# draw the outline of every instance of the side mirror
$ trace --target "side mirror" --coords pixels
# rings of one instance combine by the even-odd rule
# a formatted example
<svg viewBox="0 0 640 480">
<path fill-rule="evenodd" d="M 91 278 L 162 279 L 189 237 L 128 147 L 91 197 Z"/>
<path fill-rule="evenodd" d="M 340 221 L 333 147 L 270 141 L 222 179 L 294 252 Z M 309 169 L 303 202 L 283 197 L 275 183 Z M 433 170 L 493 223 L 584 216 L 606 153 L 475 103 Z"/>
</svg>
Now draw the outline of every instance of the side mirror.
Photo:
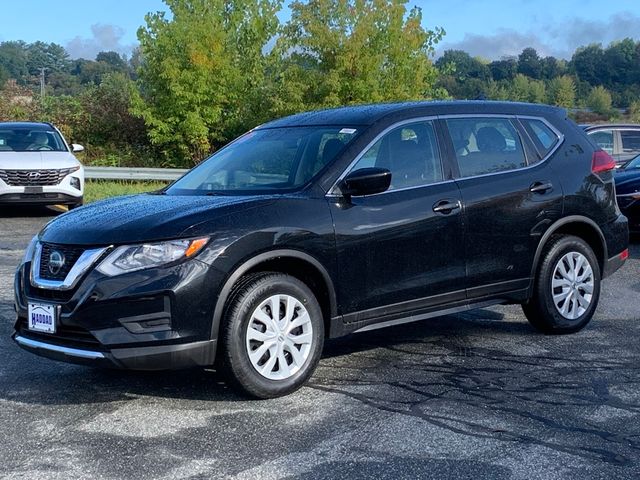
<svg viewBox="0 0 640 480">
<path fill-rule="evenodd" d="M 357 196 L 370 195 L 386 191 L 390 186 L 392 174 L 389 170 L 384 168 L 371 167 L 356 170 L 351 172 L 344 178 L 340 184 L 340 190 L 344 195 Z"/>
<path fill-rule="evenodd" d="M 72 144 L 71 146 L 72 148 L 72 152 L 82 152 L 85 150 L 83 146 L 79 144 Z"/>
</svg>

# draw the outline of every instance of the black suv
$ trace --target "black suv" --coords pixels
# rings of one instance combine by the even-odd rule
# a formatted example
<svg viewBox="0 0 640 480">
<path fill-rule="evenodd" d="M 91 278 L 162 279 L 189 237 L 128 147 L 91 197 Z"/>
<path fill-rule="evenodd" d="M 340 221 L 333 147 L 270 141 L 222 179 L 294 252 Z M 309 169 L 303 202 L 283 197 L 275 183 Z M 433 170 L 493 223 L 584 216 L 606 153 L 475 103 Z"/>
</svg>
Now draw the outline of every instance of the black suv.
<svg viewBox="0 0 640 480">
<path fill-rule="evenodd" d="M 31 243 L 15 277 L 17 316 L 14 339 L 23 348 L 54 359 L 134 369 L 169 369 L 214 365 L 245 391 L 263 399 L 292 392 L 308 379 L 319 361 L 324 339 L 494 304 L 522 304 L 525 315 L 537 329 L 552 333 L 574 332 L 588 324 L 598 303 L 601 279 L 618 269 L 628 256 L 628 226 L 616 203 L 612 158 L 600 149 L 559 109 L 538 105 L 484 102 L 423 102 L 352 107 L 298 114 L 265 124 L 240 137 L 160 192 L 110 199 L 67 213 L 50 222 Z"/>
</svg>

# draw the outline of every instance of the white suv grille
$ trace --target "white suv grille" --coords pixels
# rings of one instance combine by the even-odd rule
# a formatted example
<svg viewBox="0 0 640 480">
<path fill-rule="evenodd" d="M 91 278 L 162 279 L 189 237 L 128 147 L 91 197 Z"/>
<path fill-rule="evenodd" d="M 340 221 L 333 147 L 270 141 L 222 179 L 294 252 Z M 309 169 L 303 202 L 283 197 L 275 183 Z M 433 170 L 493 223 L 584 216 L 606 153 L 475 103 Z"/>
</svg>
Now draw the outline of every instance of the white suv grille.
<svg viewBox="0 0 640 480">
<path fill-rule="evenodd" d="M 47 186 L 58 185 L 67 175 L 79 169 L 77 167 L 71 167 L 73 168 L 38 170 L 0 170 L 0 179 L 10 186 Z"/>
</svg>

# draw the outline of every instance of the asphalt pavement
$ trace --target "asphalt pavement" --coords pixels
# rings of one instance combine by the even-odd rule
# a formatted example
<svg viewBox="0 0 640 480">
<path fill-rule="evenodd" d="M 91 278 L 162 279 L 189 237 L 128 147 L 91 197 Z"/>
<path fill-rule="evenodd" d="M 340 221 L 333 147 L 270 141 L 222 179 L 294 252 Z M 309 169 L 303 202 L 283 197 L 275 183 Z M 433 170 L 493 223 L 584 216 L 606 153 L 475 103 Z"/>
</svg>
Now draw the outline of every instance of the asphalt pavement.
<svg viewBox="0 0 640 480">
<path fill-rule="evenodd" d="M 601 302 L 594 320 L 579 334 L 547 337 L 532 330 L 517 306 L 495 307 L 352 336 L 328 342 L 319 367 L 308 385 L 293 395 L 270 401 L 247 400 L 228 388 L 214 371 L 141 373 L 99 370 L 50 361 L 20 350 L 10 338 L 13 328 L 13 272 L 29 240 L 56 212 L 50 209 L 0 210 L 0 479 L 137 478 L 215 478 L 266 479 L 270 478 L 341 479 L 387 478 L 402 479 L 636 479 L 640 477 L 640 242 L 631 245 L 631 260 L 603 285 Z"/>
</svg>

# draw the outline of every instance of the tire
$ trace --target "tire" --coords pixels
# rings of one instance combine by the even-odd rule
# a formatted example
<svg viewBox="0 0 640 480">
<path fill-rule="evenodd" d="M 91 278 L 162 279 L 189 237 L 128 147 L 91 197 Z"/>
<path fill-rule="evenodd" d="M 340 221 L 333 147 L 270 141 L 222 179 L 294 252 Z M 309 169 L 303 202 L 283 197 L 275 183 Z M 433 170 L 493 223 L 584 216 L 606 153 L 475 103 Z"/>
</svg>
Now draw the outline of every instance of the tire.
<svg viewBox="0 0 640 480">
<path fill-rule="evenodd" d="M 591 247 L 582 238 L 566 235 L 553 235 L 544 250 L 535 279 L 533 296 L 523 307 L 524 313 L 530 323 L 537 329 L 545 333 L 556 334 L 572 333 L 580 330 L 588 324 L 596 310 L 600 295 L 601 275 L 598 261 Z M 590 275 L 587 268 L 591 269 Z"/>
<path fill-rule="evenodd" d="M 293 392 L 301 387 L 313 373 L 320 359 L 324 340 L 324 322 L 321 308 L 314 295 L 307 285 L 296 278 L 282 273 L 267 272 L 245 277 L 233 291 L 225 312 L 220 338 L 220 354 L 218 360 L 220 370 L 233 386 L 254 397 L 263 399 L 279 397 Z M 276 307 L 280 311 L 279 322 L 273 322 Z"/>
</svg>

